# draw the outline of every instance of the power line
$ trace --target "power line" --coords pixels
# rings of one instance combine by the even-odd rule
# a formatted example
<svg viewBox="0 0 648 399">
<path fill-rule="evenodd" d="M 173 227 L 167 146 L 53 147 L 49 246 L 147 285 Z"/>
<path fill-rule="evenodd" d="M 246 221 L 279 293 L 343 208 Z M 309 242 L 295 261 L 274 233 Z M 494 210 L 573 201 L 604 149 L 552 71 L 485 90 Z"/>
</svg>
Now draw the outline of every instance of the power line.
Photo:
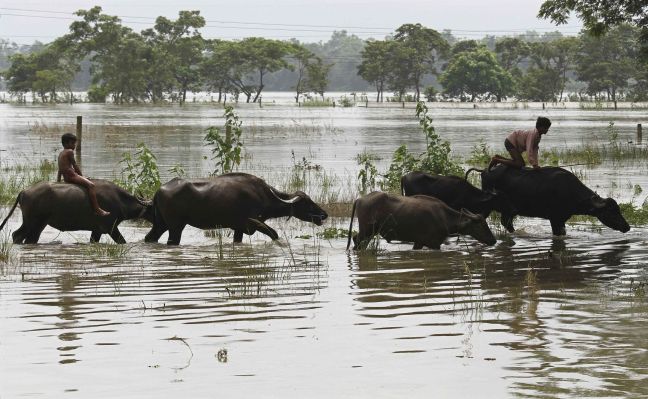
<svg viewBox="0 0 648 399">
<path fill-rule="evenodd" d="M 373 29 L 387 32 L 358 32 L 356 33 L 377 34 L 384 34 L 392 32 L 394 28 L 357 26 L 320 25 L 306 24 L 286 24 L 257 22 L 239 21 L 206 20 L 205 23 L 231 24 L 248 25 L 271 26 L 318 28 L 349 29 Z M 58 11 L 27 9 L 0 7 L 0 10 L 4 10 L 56 14 L 70 15 L 70 17 L 59 17 L 23 14 L 7 13 L 2 13 L 3 15 L 27 17 L 55 19 L 64 19 L 66 20 L 79 18 L 74 13 Z M 557 28 L 550 28 L 533 28 L 498 30 L 451 29 L 445 28 L 441 30 L 448 30 L 452 32 L 483 33 L 507 33 L 526 32 L 530 30 L 557 30 Z M 154 22 L 156 18 L 136 16 L 116 16 L 119 18 L 128 18 L 149 20 Z M 228 27 L 208 25 L 204 27 L 240 29 L 242 27 Z M 130 21 L 121 20 L 124 22 L 138 24 L 150 24 L 146 22 Z M 309 30 L 297 29 L 293 31 L 302 31 L 329 32 L 321 30 Z M 271 29 L 265 28 L 268 30 L 289 30 L 287 29 Z M 580 26 L 570 26 L 570 28 L 575 28 L 580 29 Z M 261 28 L 249 28 L 252 29 L 263 29 Z"/>
</svg>

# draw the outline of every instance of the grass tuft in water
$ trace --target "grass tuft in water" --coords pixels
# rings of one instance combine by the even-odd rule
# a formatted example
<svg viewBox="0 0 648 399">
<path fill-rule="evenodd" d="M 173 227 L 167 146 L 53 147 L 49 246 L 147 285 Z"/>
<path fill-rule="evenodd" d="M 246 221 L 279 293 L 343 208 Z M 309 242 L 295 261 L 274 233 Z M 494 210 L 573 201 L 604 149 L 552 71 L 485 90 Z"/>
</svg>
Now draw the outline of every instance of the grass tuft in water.
<svg viewBox="0 0 648 399">
<path fill-rule="evenodd" d="M 85 246 L 83 251 L 86 256 L 92 257 L 96 257 L 118 259 L 125 257 L 131 249 L 131 247 L 125 244 L 107 243 L 92 243 Z"/>
</svg>

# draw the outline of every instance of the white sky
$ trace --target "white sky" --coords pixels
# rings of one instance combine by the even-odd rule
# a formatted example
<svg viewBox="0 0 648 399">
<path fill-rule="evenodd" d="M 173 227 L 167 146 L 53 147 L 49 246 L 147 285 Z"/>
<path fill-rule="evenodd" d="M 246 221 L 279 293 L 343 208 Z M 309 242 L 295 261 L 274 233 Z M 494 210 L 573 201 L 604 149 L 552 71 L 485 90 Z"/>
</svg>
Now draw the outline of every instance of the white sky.
<svg viewBox="0 0 648 399">
<path fill-rule="evenodd" d="M 88 9 L 95 5 L 100 5 L 106 14 L 119 16 L 124 24 L 138 31 L 151 27 L 156 17 L 162 15 L 175 20 L 180 10 L 199 10 L 208 22 L 201 32 L 205 38 L 217 38 L 232 39 L 251 36 L 259 36 L 281 39 L 296 38 L 303 42 L 327 41 L 333 30 L 345 30 L 363 38 L 382 38 L 404 23 L 420 23 L 435 30 L 451 29 L 456 36 L 477 39 L 487 34 L 500 35 L 510 35 L 531 30 L 542 32 L 558 30 L 566 34 L 576 34 L 580 29 L 580 22 L 574 19 L 570 24 L 557 27 L 549 22 L 536 17 L 543 0 L 304 0 L 122 0 L 100 1 L 64 0 L 1 0 L 0 5 L 0 38 L 9 39 L 20 44 L 30 44 L 35 40 L 47 42 L 68 32 L 69 24 L 76 18 L 71 14 L 78 9 Z"/>
</svg>

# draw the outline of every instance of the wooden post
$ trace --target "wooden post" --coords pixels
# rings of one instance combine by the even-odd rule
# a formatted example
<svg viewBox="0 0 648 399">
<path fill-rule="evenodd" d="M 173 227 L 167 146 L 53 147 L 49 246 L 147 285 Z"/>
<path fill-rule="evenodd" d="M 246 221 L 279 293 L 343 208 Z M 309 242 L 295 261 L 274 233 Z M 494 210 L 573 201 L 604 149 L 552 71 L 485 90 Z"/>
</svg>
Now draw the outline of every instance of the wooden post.
<svg viewBox="0 0 648 399">
<path fill-rule="evenodd" d="M 614 100 L 614 109 L 617 110 L 618 109 L 617 106 L 617 100 Z"/>
<path fill-rule="evenodd" d="M 642 143 L 642 124 L 637 124 L 636 139 L 636 144 L 641 145 Z"/>
<path fill-rule="evenodd" d="M 542 109 L 545 110 L 545 104 L 543 101 L 542 105 Z"/>
<path fill-rule="evenodd" d="M 405 108 L 405 103 L 403 100 L 402 104 L 402 108 Z"/>
<path fill-rule="evenodd" d="M 80 158 L 82 146 L 82 116 L 77 116 L 76 125 L 76 135 L 77 139 L 76 152 Z"/>
</svg>

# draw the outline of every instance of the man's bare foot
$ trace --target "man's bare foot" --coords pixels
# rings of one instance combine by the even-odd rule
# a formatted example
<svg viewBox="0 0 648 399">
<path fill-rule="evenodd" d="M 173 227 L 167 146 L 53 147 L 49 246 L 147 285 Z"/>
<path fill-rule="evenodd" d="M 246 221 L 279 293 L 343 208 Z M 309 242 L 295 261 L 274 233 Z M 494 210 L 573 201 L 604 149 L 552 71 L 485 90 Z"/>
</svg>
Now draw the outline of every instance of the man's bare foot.
<svg viewBox="0 0 648 399">
<path fill-rule="evenodd" d="M 95 210 L 95 213 L 99 216 L 104 217 L 110 215 L 110 212 L 108 212 L 102 209 L 97 209 L 99 210 Z"/>
</svg>

